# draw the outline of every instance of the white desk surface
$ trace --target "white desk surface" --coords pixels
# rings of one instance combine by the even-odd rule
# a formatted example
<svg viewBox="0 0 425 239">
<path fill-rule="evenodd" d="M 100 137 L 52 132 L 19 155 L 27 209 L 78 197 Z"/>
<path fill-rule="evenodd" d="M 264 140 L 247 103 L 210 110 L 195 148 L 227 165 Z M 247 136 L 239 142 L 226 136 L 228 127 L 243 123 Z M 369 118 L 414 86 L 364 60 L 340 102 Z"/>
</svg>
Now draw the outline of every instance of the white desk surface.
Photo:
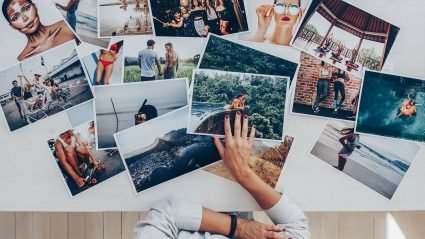
<svg viewBox="0 0 425 239">
<path fill-rule="evenodd" d="M 199 202 L 210 208 L 223 211 L 242 210 L 260 209 L 251 196 L 236 184 L 203 171 L 197 171 L 152 189 L 138 196 L 134 196 L 127 173 L 123 173 L 108 181 L 71 200 L 59 175 L 45 140 L 68 129 L 68 122 L 64 113 L 49 118 L 40 124 L 33 125 L 11 134 L 6 129 L 6 124 L 2 120 L 0 127 L 0 211 L 132 211 L 147 210 L 152 203 L 162 198 L 176 196 Z M 295 136 L 295 141 L 282 174 L 279 187 L 285 188 L 296 202 L 306 211 L 366 211 L 425 210 L 425 148 L 424 146 L 408 172 L 392 200 L 388 200 L 349 177 L 333 169 L 319 160 L 309 157 L 307 153 L 325 125 L 326 121 L 299 116 L 290 115 L 287 121 L 287 132 Z M 425 25 L 423 19 L 425 4 L 422 0 L 406 0 L 402 2 L 393 0 L 350 0 L 349 2 L 384 19 L 389 21 L 402 29 L 387 61 L 384 71 L 425 78 Z"/>
</svg>

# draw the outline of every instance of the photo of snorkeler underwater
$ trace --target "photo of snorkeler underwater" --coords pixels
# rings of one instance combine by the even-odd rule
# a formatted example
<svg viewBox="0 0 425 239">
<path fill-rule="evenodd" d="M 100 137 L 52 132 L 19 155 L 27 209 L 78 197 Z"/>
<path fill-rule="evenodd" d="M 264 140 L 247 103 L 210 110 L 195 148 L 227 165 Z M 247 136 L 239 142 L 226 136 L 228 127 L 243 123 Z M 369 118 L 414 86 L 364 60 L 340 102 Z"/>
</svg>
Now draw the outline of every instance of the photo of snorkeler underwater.
<svg viewBox="0 0 425 239">
<path fill-rule="evenodd" d="M 342 0 L 312 0 L 309 10 L 306 13 L 300 27 L 293 40 L 291 45 L 300 50 L 317 57 L 339 68 L 347 71 L 358 77 L 361 77 L 365 69 L 380 71 L 384 64 L 392 48 L 400 29 L 393 25 Z"/>
<path fill-rule="evenodd" d="M 91 100 L 94 98 L 91 88 L 84 73 L 81 62 L 75 49 L 76 45 L 73 41 L 68 43 L 25 61 L 22 63 L 0 72 L 0 103 L 10 131 L 14 131 L 53 115 L 67 110 L 71 108 Z"/>
<path fill-rule="evenodd" d="M 232 123 L 237 113 L 249 118 L 250 125 L 256 125 L 256 133 L 255 137 L 259 139 L 278 140 L 282 140 L 284 127 L 284 118 L 286 102 L 286 97 L 289 90 L 289 78 L 285 77 L 226 72 L 213 70 L 208 70 L 202 69 L 194 72 L 193 83 L 190 106 L 190 112 L 187 130 L 188 134 L 217 135 L 224 136 L 224 119 L 227 114 L 231 118 Z"/>
<path fill-rule="evenodd" d="M 76 40 L 77 38 L 74 32 L 64 19 L 56 8 L 53 2 L 44 0 L 0 0 L 3 15 L 0 21 L 1 42 L 7 44 L 7 47 L 3 47 L 0 59 L 0 69 L 3 66 L 10 66 L 70 41 Z"/>
<path fill-rule="evenodd" d="M 358 181 L 388 199 L 392 198 L 412 163 L 418 154 L 420 149 L 418 144 L 410 142 L 387 138 L 383 138 L 354 133 L 354 122 L 333 121 L 329 121 L 311 150 L 310 154 L 314 157 L 319 159 L 336 169 Z"/>
<path fill-rule="evenodd" d="M 311 0 L 258 0 L 254 1 L 247 1 L 246 10 L 248 17 L 250 32 L 238 35 L 239 40 L 283 46 L 289 46 L 298 25 L 302 21 L 303 14 L 310 1 Z"/>
<path fill-rule="evenodd" d="M 94 121 L 89 121 L 66 131 L 55 137 L 47 141 L 58 169 L 66 184 L 71 196 L 75 196 L 106 181 L 125 170 L 125 168 L 120 157 L 118 151 L 110 152 L 96 150 L 96 142 Z"/>
<path fill-rule="evenodd" d="M 152 21 L 150 9 L 148 0 L 98 0 L 98 36 L 101 38 L 119 36 L 150 35 L 153 35 Z"/>
<path fill-rule="evenodd" d="M 248 26 L 244 0 L 150 0 L 151 5 L 155 31 L 156 36 L 192 37 L 206 37 L 210 33 L 218 35 L 226 35 L 244 32 L 248 31 Z"/>
<path fill-rule="evenodd" d="M 393 75 L 370 71 L 366 71 L 360 96 L 360 100 L 356 128 L 356 132 L 361 133 L 416 141 L 425 142 L 425 80 L 397 75 Z"/>
</svg>

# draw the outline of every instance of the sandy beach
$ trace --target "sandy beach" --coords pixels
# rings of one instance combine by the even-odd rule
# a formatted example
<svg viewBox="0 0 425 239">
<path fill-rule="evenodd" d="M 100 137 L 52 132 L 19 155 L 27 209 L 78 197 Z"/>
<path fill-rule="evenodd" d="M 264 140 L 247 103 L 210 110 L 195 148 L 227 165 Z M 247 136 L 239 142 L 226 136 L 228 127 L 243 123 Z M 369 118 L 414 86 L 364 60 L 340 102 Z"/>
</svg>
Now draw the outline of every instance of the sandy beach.
<svg viewBox="0 0 425 239">
<path fill-rule="evenodd" d="M 398 186 L 387 179 L 377 174 L 371 170 L 354 161 L 349 158 L 343 172 L 353 178 L 384 196 L 390 200 Z M 342 146 L 336 141 L 322 134 L 321 138 L 312 149 L 311 154 L 332 166 L 338 166 L 338 155 L 339 150 Z"/>
</svg>

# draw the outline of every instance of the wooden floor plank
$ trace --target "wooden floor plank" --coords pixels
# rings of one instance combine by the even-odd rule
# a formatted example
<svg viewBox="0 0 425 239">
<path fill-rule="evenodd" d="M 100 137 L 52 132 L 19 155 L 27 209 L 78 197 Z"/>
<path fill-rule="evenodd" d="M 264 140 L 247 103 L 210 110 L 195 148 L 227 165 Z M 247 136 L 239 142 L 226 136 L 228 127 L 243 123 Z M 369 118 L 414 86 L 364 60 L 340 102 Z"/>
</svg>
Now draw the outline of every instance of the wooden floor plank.
<svg viewBox="0 0 425 239">
<path fill-rule="evenodd" d="M 88 239 L 103 239 L 104 237 L 104 227 L 103 229 L 104 223 L 104 214 L 101 212 L 88 212 L 90 213 L 85 213 L 85 220 L 86 222 L 85 227 L 86 225 L 85 232 L 85 238 Z"/>
<path fill-rule="evenodd" d="M 2 239 L 15 239 L 16 235 L 15 234 L 15 224 L 16 216 L 15 212 L 0 212 L 0 234 Z"/>
<path fill-rule="evenodd" d="M 336 212 L 324 212 L 322 213 L 321 214 L 321 227 L 320 238 L 323 239 L 338 239 L 338 228 L 338 213 Z"/>
<path fill-rule="evenodd" d="M 309 220 L 309 226 L 311 237 L 311 239 L 320 239 L 321 229 L 321 213 L 319 212 L 307 212 L 305 213 Z"/>
<path fill-rule="evenodd" d="M 122 237 L 122 219 L 121 212 L 105 212 L 104 215 L 104 239 L 121 239 Z"/>
<path fill-rule="evenodd" d="M 140 212 L 140 220 L 143 220 L 147 217 L 148 213 L 149 212 Z"/>
<path fill-rule="evenodd" d="M 122 239 L 133 239 L 134 235 L 134 227 L 136 223 L 140 220 L 140 213 L 138 212 L 122 212 Z"/>
<path fill-rule="evenodd" d="M 75 212 L 72 212 L 68 213 L 68 239 L 81 239 L 85 238 L 85 223 L 86 225 L 85 218 L 85 213 Z"/>
<path fill-rule="evenodd" d="M 68 239 L 68 213 L 64 212 L 53 212 L 51 213 L 50 214 L 50 235 L 51 239 Z"/>
<path fill-rule="evenodd" d="M 417 211 L 418 212 L 410 212 L 410 222 L 412 227 L 411 230 L 412 230 L 411 235 L 413 239 L 417 239 L 415 238 L 421 239 L 425 238 L 425 212 L 421 212 Z"/>
<path fill-rule="evenodd" d="M 30 212 L 17 212 L 16 215 L 16 227 L 15 225 L 16 231 L 16 239 L 32 239 L 32 220 L 33 214 Z"/>
<path fill-rule="evenodd" d="M 32 231 L 33 235 L 33 239 L 50 239 L 50 228 L 51 224 L 50 219 L 50 214 L 47 212 L 34 212 L 33 214 Z"/>
<path fill-rule="evenodd" d="M 375 212 L 374 215 L 374 239 L 386 239 L 388 238 L 387 231 L 387 212 Z"/>
</svg>

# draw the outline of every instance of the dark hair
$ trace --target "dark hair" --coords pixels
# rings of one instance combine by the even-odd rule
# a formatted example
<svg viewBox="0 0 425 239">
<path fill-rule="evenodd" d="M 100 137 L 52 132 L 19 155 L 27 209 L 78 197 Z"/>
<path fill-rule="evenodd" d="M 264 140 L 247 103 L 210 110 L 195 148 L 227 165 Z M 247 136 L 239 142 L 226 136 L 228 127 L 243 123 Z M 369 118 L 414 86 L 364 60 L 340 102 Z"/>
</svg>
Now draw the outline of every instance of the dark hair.
<svg viewBox="0 0 425 239">
<path fill-rule="evenodd" d="M 321 66 L 324 66 L 325 64 L 325 62 L 323 61 L 321 61 Z"/>
<path fill-rule="evenodd" d="M 301 6 L 301 0 L 298 0 L 299 6 Z M 278 3 L 277 2 L 277 0 L 274 0 L 274 4 Z"/>
<path fill-rule="evenodd" d="M 2 11 L 3 15 L 6 19 L 9 23 L 10 21 L 9 17 L 7 13 L 7 8 L 8 8 L 10 4 L 13 0 L 4 0 L 3 4 L 2 5 Z M 33 4 L 32 0 L 26 0 L 28 3 Z"/>
<path fill-rule="evenodd" d="M 351 134 L 355 132 L 354 128 L 344 128 L 340 130 L 340 133 L 343 135 L 347 135 Z"/>
<path fill-rule="evenodd" d="M 239 98 L 245 95 L 249 95 L 248 94 L 247 92 L 243 92 L 245 93 L 238 94 L 235 99 Z"/>
<path fill-rule="evenodd" d="M 17 80 L 15 80 L 11 82 L 13 83 L 11 84 L 18 83 Z"/>
<path fill-rule="evenodd" d="M 155 41 L 151 39 L 152 40 L 148 40 L 147 42 L 147 46 L 149 46 L 150 47 L 155 45 Z"/>
</svg>

